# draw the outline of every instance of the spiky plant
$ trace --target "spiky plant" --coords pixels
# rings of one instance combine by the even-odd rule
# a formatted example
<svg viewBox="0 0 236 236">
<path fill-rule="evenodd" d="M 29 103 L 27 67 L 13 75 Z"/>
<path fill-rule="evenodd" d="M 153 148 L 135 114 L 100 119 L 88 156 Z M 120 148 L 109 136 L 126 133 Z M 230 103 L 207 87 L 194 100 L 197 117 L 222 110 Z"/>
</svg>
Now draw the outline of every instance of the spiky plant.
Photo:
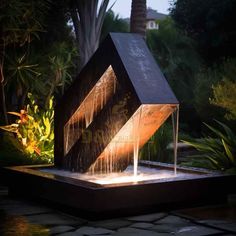
<svg viewBox="0 0 236 236">
<path fill-rule="evenodd" d="M 218 121 L 216 121 L 220 128 L 215 128 L 207 124 L 205 124 L 212 133 L 213 133 L 214 137 L 210 136 L 205 136 L 204 138 L 197 140 L 189 140 L 184 142 L 194 147 L 199 151 L 199 155 L 190 156 L 191 160 L 182 164 L 187 165 L 191 165 L 201 167 L 205 167 L 217 170 L 236 173 L 236 134 L 226 125 Z"/>
</svg>

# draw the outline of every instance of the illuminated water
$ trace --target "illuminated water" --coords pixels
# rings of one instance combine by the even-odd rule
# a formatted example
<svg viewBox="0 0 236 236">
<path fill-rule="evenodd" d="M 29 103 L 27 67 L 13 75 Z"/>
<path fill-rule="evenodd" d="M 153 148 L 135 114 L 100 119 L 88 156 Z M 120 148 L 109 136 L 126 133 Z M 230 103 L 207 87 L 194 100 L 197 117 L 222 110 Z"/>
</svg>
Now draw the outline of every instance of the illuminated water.
<svg viewBox="0 0 236 236">
<path fill-rule="evenodd" d="M 123 172 L 118 173 L 100 174 L 95 174 L 84 173 L 84 174 L 76 172 L 72 172 L 64 170 L 61 170 L 54 168 L 41 169 L 41 171 L 61 176 L 68 177 L 85 181 L 99 184 L 104 185 L 124 183 L 135 183 L 143 181 L 149 181 L 163 179 L 167 179 L 187 177 L 196 176 L 196 174 L 186 173 L 182 172 L 178 172 L 178 174 L 175 174 L 173 170 L 169 169 L 153 168 L 141 166 L 138 166 L 137 170 L 137 174 L 136 177 L 133 173 L 133 166 L 131 165 L 127 167 L 127 169 Z"/>
<path fill-rule="evenodd" d="M 138 119 L 134 119 L 133 124 L 133 131 L 135 139 L 133 143 L 133 178 L 136 179 L 138 178 L 138 163 L 139 153 L 140 133 L 138 131 L 140 127 L 140 123 L 142 114 L 142 106 L 138 114 Z"/>
<path fill-rule="evenodd" d="M 174 155 L 174 173 L 177 174 L 177 151 L 178 137 L 179 121 L 179 104 L 176 109 L 172 114 L 172 119 L 173 135 L 173 139 Z"/>
<path fill-rule="evenodd" d="M 66 155 L 73 145 L 79 138 L 86 128 L 90 125 L 93 120 L 95 115 L 101 111 L 111 97 L 116 91 L 116 77 L 113 70 L 110 65 L 108 68 L 94 87 L 89 93 L 67 123 L 64 128 L 64 152 Z"/>
</svg>

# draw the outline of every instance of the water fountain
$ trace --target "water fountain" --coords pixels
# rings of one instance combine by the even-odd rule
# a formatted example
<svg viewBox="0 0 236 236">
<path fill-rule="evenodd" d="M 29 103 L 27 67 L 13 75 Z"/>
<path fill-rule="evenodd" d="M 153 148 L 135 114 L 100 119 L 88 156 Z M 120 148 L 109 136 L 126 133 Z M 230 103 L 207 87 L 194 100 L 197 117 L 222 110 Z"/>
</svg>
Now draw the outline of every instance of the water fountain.
<svg viewBox="0 0 236 236">
<path fill-rule="evenodd" d="M 81 212 L 90 213 L 90 217 L 108 214 L 116 215 L 120 213 L 128 213 L 165 207 L 184 205 L 191 203 L 199 203 L 211 199 L 214 195 L 214 200 L 224 200 L 229 190 L 224 181 L 233 182 L 232 177 L 213 172 L 181 168 L 177 168 L 178 113 L 180 108 L 178 102 L 141 36 L 133 34 L 112 33 L 106 38 L 57 105 L 55 109 L 55 166 L 41 166 L 11 167 L 3 169 L 3 174 L 7 179 L 12 193 L 39 197 L 77 209 Z M 151 137 L 166 120 L 172 115 L 174 152 L 173 156 L 173 164 L 154 163 L 149 161 L 140 161 L 138 157 L 139 150 Z"/>
</svg>

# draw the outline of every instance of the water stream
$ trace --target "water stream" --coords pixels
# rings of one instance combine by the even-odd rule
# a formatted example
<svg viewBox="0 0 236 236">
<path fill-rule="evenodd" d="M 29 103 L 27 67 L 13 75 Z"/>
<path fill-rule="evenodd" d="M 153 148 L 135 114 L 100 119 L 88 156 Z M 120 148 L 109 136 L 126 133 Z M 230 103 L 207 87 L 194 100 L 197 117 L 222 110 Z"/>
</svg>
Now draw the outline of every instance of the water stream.
<svg viewBox="0 0 236 236">
<path fill-rule="evenodd" d="M 173 141 L 174 157 L 174 174 L 177 175 L 177 153 L 178 137 L 179 121 L 179 105 L 177 105 L 175 110 L 172 114 L 172 119 L 173 135 Z"/>
<path fill-rule="evenodd" d="M 138 168 L 139 151 L 140 141 L 140 132 L 139 132 L 141 124 L 142 110 L 142 105 L 137 115 L 138 117 L 137 119 L 133 118 L 133 138 L 134 136 L 133 145 L 133 168 L 134 179 L 138 178 L 137 177 L 138 171 L 137 172 Z"/>
<path fill-rule="evenodd" d="M 66 155 L 74 144 L 80 137 L 86 129 L 92 122 L 94 118 L 104 107 L 109 99 L 115 94 L 117 85 L 116 87 L 117 80 L 113 70 L 110 65 L 108 68 L 95 85 L 85 98 L 78 108 L 66 124 L 64 128 L 64 154 Z"/>
</svg>

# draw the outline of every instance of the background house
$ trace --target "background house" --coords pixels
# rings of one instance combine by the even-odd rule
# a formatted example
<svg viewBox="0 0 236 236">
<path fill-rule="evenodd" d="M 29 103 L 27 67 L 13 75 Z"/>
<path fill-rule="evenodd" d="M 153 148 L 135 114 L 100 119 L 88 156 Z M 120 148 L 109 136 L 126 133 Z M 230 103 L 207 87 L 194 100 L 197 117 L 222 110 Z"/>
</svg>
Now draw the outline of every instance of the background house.
<svg viewBox="0 0 236 236">
<path fill-rule="evenodd" d="M 149 29 L 158 29 L 159 27 L 158 20 L 162 20 L 166 18 L 168 15 L 161 13 L 160 13 L 153 9 L 149 8 L 147 10 L 146 24 L 146 28 Z"/>
<path fill-rule="evenodd" d="M 153 9 L 149 7 L 147 8 L 146 23 L 146 29 L 149 30 L 155 29 L 159 29 L 159 26 L 158 21 L 161 20 L 162 20 L 169 16 L 167 15 L 162 13 L 156 12 L 158 11 Z M 130 18 L 124 18 L 124 21 L 128 23 L 130 26 Z"/>
</svg>

